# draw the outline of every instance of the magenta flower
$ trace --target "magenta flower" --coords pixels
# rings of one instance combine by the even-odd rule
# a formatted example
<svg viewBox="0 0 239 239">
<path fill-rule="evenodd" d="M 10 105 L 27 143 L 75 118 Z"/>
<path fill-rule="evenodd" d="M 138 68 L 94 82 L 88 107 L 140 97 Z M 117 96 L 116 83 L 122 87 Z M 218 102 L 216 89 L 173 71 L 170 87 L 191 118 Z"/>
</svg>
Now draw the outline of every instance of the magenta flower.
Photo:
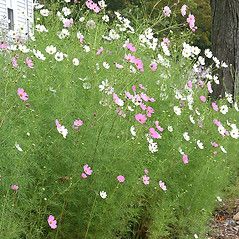
<svg viewBox="0 0 239 239">
<path fill-rule="evenodd" d="M 90 176 L 92 174 L 93 170 L 92 171 L 91 167 L 87 166 L 89 165 L 87 164 L 83 166 L 84 172 L 87 176 Z"/>
<path fill-rule="evenodd" d="M 27 101 L 29 97 L 28 98 L 28 94 L 23 90 L 25 89 L 19 88 L 18 87 L 17 93 L 21 100 L 26 101 Z"/>
<path fill-rule="evenodd" d="M 142 124 L 146 123 L 147 119 L 146 115 L 142 114 L 137 114 L 136 113 L 135 118 L 138 122 Z"/>
<path fill-rule="evenodd" d="M 188 155 L 184 154 L 183 153 L 182 160 L 184 164 L 188 164 L 189 162 L 189 160 Z"/>
<path fill-rule="evenodd" d="M 142 93 L 141 92 L 140 97 L 146 102 L 150 101 L 149 100 L 149 98 L 146 94 Z"/>
<path fill-rule="evenodd" d="M 126 48 L 132 52 L 136 52 L 136 49 L 132 43 L 127 43 L 126 46 Z"/>
<path fill-rule="evenodd" d="M 51 228 L 52 229 L 56 229 L 57 227 L 57 222 L 54 217 L 53 215 L 49 215 L 48 219 L 48 223 Z"/>
<path fill-rule="evenodd" d="M 143 182 L 145 185 L 149 185 L 149 183 L 150 177 L 146 175 L 145 174 L 142 178 Z"/>
<path fill-rule="evenodd" d="M 161 138 L 160 134 L 153 128 L 151 128 L 149 129 L 150 135 L 152 138 L 157 139 Z"/>
<path fill-rule="evenodd" d="M 19 186 L 14 184 L 15 185 L 11 185 L 10 188 L 14 191 L 16 192 L 17 190 L 18 192 Z"/>
<path fill-rule="evenodd" d="M 119 175 L 118 177 L 117 175 L 117 180 L 121 183 L 123 183 L 125 181 L 125 177 L 123 175 Z"/>
<path fill-rule="evenodd" d="M 168 190 L 167 189 L 167 188 L 164 182 L 160 180 L 159 183 L 160 188 L 164 191 Z"/>
<path fill-rule="evenodd" d="M 148 106 L 147 109 L 147 116 L 150 117 L 151 117 L 154 112 L 154 109 L 152 107 Z"/>
<path fill-rule="evenodd" d="M 136 86 L 134 84 L 132 87 L 132 91 L 136 92 Z"/>
<path fill-rule="evenodd" d="M 30 68 L 32 69 L 34 65 L 32 59 L 28 57 L 27 57 L 25 61 L 26 65 Z"/>
</svg>

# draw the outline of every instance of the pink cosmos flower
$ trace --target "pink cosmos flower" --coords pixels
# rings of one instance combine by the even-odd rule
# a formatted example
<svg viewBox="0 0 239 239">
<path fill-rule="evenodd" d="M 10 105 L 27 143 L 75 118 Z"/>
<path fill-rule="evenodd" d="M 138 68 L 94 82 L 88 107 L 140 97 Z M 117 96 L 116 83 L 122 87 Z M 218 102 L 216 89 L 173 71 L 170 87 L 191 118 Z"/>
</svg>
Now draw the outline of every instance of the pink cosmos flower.
<svg viewBox="0 0 239 239">
<path fill-rule="evenodd" d="M 21 100 L 26 101 L 27 101 L 29 97 L 28 98 L 28 94 L 23 90 L 25 89 L 19 88 L 18 87 L 17 93 Z"/>
<path fill-rule="evenodd" d="M 202 95 L 201 97 L 200 95 L 200 98 L 201 102 L 205 103 L 206 101 L 206 97 Z"/>
<path fill-rule="evenodd" d="M 141 102 L 140 107 L 142 110 L 146 110 L 147 108 L 148 107 L 144 104 L 142 103 Z"/>
<path fill-rule="evenodd" d="M 138 122 L 142 124 L 146 123 L 147 119 L 146 115 L 142 114 L 137 114 L 136 113 L 135 118 Z"/>
<path fill-rule="evenodd" d="M 188 88 L 191 89 L 192 89 L 193 85 L 191 80 L 190 79 L 187 83 Z"/>
<path fill-rule="evenodd" d="M 132 52 L 136 52 L 136 49 L 132 43 L 127 43 L 126 46 L 126 48 Z"/>
<path fill-rule="evenodd" d="M 112 94 L 114 102 L 119 106 L 123 106 L 124 105 L 124 101 L 119 98 L 117 94 L 113 93 L 113 96 Z"/>
<path fill-rule="evenodd" d="M 136 89 L 136 86 L 134 85 L 133 84 L 132 89 L 135 93 Z"/>
<path fill-rule="evenodd" d="M 150 177 L 146 175 L 145 174 L 142 178 L 143 182 L 145 185 L 149 185 L 149 183 Z"/>
<path fill-rule="evenodd" d="M 87 0 L 86 2 L 86 6 L 91 10 L 92 10 L 96 13 L 99 13 L 101 9 L 100 8 L 98 5 L 91 0 Z"/>
<path fill-rule="evenodd" d="M 157 69 L 158 65 L 155 61 L 154 63 L 151 63 L 150 66 L 151 69 L 154 73 Z"/>
<path fill-rule="evenodd" d="M 211 142 L 211 145 L 214 147 L 220 147 L 218 146 L 220 145 L 215 142 Z"/>
<path fill-rule="evenodd" d="M 149 98 L 146 94 L 142 93 L 141 92 L 140 97 L 146 102 L 150 101 L 149 100 Z"/>
<path fill-rule="evenodd" d="M 187 19 L 187 23 L 188 23 L 191 30 L 194 31 L 196 30 L 195 21 L 195 16 L 191 14 L 190 13 Z"/>
<path fill-rule="evenodd" d="M 52 229 L 56 229 L 57 227 L 57 222 L 54 217 L 53 215 L 49 215 L 48 219 L 48 223 L 51 228 Z"/>
<path fill-rule="evenodd" d="M 89 165 L 87 164 L 83 166 L 84 172 L 87 176 L 90 176 L 92 174 L 93 170 L 92 171 L 91 167 L 87 166 Z"/>
<path fill-rule="evenodd" d="M 25 61 L 26 65 L 30 68 L 32 69 L 34 65 L 32 59 L 28 57 L 27 57 Z"/>
<path fill-rule="evenodd" d="M 118 177 L 117 175 L 117 180 L 121 183 L 123 183 L 125 181 L 125 177 L 123 175 L 119 175 Z"/>
<path fill-rule="evenodd" d="M 170 17 L 171 13 L 171 9 L 167 6 L 165 6 L 163 10 L 163 12 L 164 16 L 169 17 Z"/>
<path fill-rule="evenodd" d="M 144 169 L 144 173 L 147 175 L 149 173 L 148 169 Z"/>
<path fill-rule="evenodd" d="M 208 82 L 207 85 L 208 91 L 209 93 L 213 93 L 213 91 L 212 87 L 211 82 Z"/>
<path fill-rule="evenodd" d="M 219 108 L 216 102 L 212 102 L 212 106 L 213 110 L 218 111 L 219 109 Z"/>
<path fill-rule="evenodd" d="M 161 132 L 165 131 L 164 130 L 159 124 L 159 121 L 155 121 L 156 128 Z"/>
<path fill-rule="evenodd" d="M 147 90 L 146 89 L 142 84 L 139 84 L 139 88 L 143 90 Z"/>
<path fill-rule="evenodd" d="M 187 9 L 187 5 L 184 4 L 181 8 L 181 12 L 182 16 L 185 16 L 186 14 Z"/>
<path fill-rule="evenodd" d="M 73 19 L 71 18 L 69 19 L 64 19 L 63 22 L 65 28 L 69 28 L 72 27 L 73 23 Z"/>
<path fill-rule="evenodd" d="M 184 154 L 183 153 L 182 160 L 184 164 L 188 164 L 189 162 L 189 160 L 188 155 Z"/>
<path fill-rule="evenodd" d="M 85 179 L 86 177 L 87 179 L 87 176 L 84 172 L 83 174 L 82 172 L 81 177 Z"/>
<path fill-rule="evenodd" d="M 160 180 L 159 183 L 160 188 L 164 191 L 168 190 L 167 189 L 167 188 L 164 182 Z"/>
<path fill-rule="evenodd" d="M 65 127 L 65 126 L 60 124 L 57 118 L 55 121 L 55 122 L 57 129 L 60 134 L 62 134 L 62 135 L 65 139 L 68 133 L 68 131 Z"/>
<path fill-rule="evenodd" d="M 165 44 L 168 48 L 170 44 L 170 40 L 166 37 L 164 37 L 162 43 Z"/>
<path fill-rule="evenodd" d="M 7 49 L 8 45 L 6 44 L 8 43 L 0 42 L 0 49 L 4 50 Z"/>
<path fill-rule="evenodd" d="M 148 106 L 147 109 L 147 116 L 150 117 L 151 117 L 154 112 L 154 109 L 152 107 Z"/>
<path fill-rule="evenodd" d="M 216 119 L 214 119 L 213 122 L 217 127 L 218 125 L 218 127 L 222 125 L 220 121 Z"/>
<path fill-rule="evenodd" d="M 133 97 L 134 96 L 129 93 L 131 92 L 125 92 L 125 95 L 127 99 L 131 100 Z"/>
<path fill-rule="evenodd" d="M 153 128 L 151 128 L 149 129 L 150 135 L 152 138 L 157 139 L 161 138 L 160 134 Z"/>
<path fill-rule="evenodd" d="M 17 190 L 18 192 L 19 186 L 14 184 L 15 185 L 11 185 L 10 188 L 14 191 L 16 192 Z"/>
<path fill-rule="evenodd" d="M 136 67 L 139 71 L 144 72 L 144 67 L 143 63 L 141 59 L 136 59 L 134 62 L 134 63 Z"/>
<path fill-rule="evenodd" d="M 76 119 L 73 123 L 73 128 L 77 130 L 82 126 L 84 122 L 80 119 Z"/>
<path fill-rule="evenodd" d="M 13 57 L 11 61 L 13 67 L 16 68 L 18 67 L 17 58 L 18 57 Z"/>
<path fill-rule="evenodd" d="M 96 55 L 100 55 L 104 50 L 104 49 L 105 48 L 101 47 L 97 50 Z"/>
</svg>

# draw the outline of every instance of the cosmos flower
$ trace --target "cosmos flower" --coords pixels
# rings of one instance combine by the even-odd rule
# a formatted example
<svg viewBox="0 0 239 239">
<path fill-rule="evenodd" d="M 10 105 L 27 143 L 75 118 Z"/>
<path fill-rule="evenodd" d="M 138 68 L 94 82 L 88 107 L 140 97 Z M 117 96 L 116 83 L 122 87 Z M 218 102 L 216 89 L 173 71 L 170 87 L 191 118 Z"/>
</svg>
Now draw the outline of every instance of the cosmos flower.
<svg viewBox="0 0 239 239">
<path fill-rule="evenodd" d="M 49 225 L 51 228 L 52 229 L 56 229 L 57 227 L 57 222 L 53 215 L 49 215 L 48 220 L 47 220 Z"/>
</svg>

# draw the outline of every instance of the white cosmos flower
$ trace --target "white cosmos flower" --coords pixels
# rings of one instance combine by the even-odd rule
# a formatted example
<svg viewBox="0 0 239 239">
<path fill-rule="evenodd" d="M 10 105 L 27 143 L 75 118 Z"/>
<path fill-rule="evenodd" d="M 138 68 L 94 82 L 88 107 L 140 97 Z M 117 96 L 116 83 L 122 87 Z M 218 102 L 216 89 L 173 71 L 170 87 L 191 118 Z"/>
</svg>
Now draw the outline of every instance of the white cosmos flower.
<svg viewBox="0 0 239 239">
<path fill-rule="evenodd" d="M 150 152 L 152 153 L 156 153 L 158 150 L 158 146 L 156 142 L 151 142 L 153 143 L 149 143 L 148 147 Z"/>
<path fill-rule="evenodd" d="M 131 126 L 130 131 L 133 137 L 137 136 L 136 135 L 136 130 L 134 126 Z"/>
<path fill-rule="evenodd" d="M 73 65 L 78 66 L 80 62 L 78 58 L 74 58 L 72 61 Z"/>
<path fill-rule="evenodd" d="M 33 53 L 37 59 L 38 58 L 40 60 L 44 61 L 46 58 L 45 57 L 41 52 L 41 51 L 34 49 L 33 48 Z"/>
<path fill-rule="evenodd" d="M 221 197 L 219 196 L 216 197 L 216 198 L 218 202 L 222 202 L 223 201 Z"/>
<path fill-rule="evenodd" d="M 71 10 L 69 8 L 65 7 L 64 8 L 63 6 L 62 11 L 65 16 L 67 16 L 71 14 Z"/>
<path fill-rule="evenodd" d="M 203 143 L 199 140 L 197 140 L 197 145 L 199 148 L 200 149 L 204 149 L 204 147 Z"/>
<path fill-rule="evenodd" d="M 90 47 L 88 45 L 84 45 L 83 48 L 86 53 L 90 52 Z"/>
<path fill-rule="evenodd" d="M 56 52 L 55 56 L 55 60 L 59 62 L 63 60 L 64 58 L 64 54 L 61 52 Z"/>
<path fill-rule="evenodd" d="M 107 197 L 107 193 L 104 191 L 100 191 L 100 196 L 103 200 L 104 199 Z"/>
<path fill-rule="evenodd" d="M 22 152 L 23 150 L 18 143 L 15 143 L 15 146 L 18 151 Z"/>
<path fill-rule="evenodd" d="M 41 15 L 44 16 L 48 16 L 49 14 L 49 10 L 47 9 L 41 9 L 40 12 Z"/>
<path fill-rule="evenodd" d="M 169 132 L 173 132 L 173 127 L 171 126 L 169 126 L 167 127 Z"/>
<path fill-rule="evenodd" d="M 222 105 L 220 108 L 220 112 L 225 115 L 228 111 L 228 106 L 226 105 Z"/>
<path fill-rule="evenodd" d="M 190 139 L 190 135 L 189 137 L 188 132 L 184 132 L 183 135 L 184 139 L 187 141 L 191 140 Z"/>
<path fill-rule="evenodd" d="M 173 109 L 176 115 L 181 115 L 181 108 L 177 106 L 173 106 L 175 107 Z"/>
<path fill-rule="evenodd" d="M 201 50 L 196 46 L 192 46 L 192 48 L 191 49 L 193 54 L 197 56 L 198 55 L 200 54 Z"/>
<path fill-rule="evenodd" d="M 61 134 L 62 134 L 63 138 L 67 138 L 66 137 L 68 133 L 68 130 L 66 129 L 64 125 L 60 125 L 62 126 L 57 127 L 58 132 Z"/>
<path fill-rule="evenodd" d="M 109 16 L 108 15 L 104 15 L 102 18 L 103 21 L 105 22 L 109 22 Z"/>
<path fill-rule="evenodd" d="M 23 53 L 29 53 L 30 51 L 29 47 L 28 49 L 26 45 L 19 44 L 18 47 L 19 50 Z"/>
<path fill-rule="evenodd" d="M 239 130 L 236 128 L 232 129 L 230 132 L 230 136 L 235 139 L 239 139 Z"/>
<path fill-rule="evenodd" d="M 192 124 L 195 124 L 195 121 L 192 115 L 190 115 L 189 118 Z"/>
<path fill-rule="evenodd" d="M 221 151 L 226 154 L 227 153 L 226 149 L 222 146 L 220 146 Z"/>
<path fill-rule="evenodd" d="M 212 58 L 213 55 L 210 49 L 206 49 L 204 52 L 206 57 L 208 58 Z"/>
<path fill-rule="evenodd" d="M 44 25 L 38 24 L 35 26 L 36 31 L 41 32 L 48 32 L 48 31 Z"/>
<path fill-rule="evenodd" d="M 110 67 L 110 66 L 107 62 L 103 62 L 103 66 L 105 69 L 109 69 Z"/>
<path fill-rule="evenodd" d="M 52 54 L 51 55 L 56 53 L 57 50 L 55 46 L 51 45 L 49 47 L 48 45 L 45 49 L 45 50 L 48 54 Z"/>
</svg>

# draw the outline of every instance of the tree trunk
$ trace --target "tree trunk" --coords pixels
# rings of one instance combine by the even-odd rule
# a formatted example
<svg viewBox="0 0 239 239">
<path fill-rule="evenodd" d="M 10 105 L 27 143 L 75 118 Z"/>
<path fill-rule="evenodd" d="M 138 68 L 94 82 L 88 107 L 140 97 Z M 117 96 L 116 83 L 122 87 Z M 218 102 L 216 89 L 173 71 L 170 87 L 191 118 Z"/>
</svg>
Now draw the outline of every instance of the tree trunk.
<svg viewBox="0 0 239 239">
<path fill-rule="evenodd" d="M 214 84 L 212 98 L 215 99 L 221 98 L 225 96 L 225 92 L 233 94 L 234 98 L 238 92 L 238 88 L 239 58 L 239 0 L 211 0 L 212 20 L 212 49 L 213 53 L 220 61 L 224 61 L 230 67 L 219 70 L 219 76 L 220 84 L 218 85 Z"/>
</svg>

